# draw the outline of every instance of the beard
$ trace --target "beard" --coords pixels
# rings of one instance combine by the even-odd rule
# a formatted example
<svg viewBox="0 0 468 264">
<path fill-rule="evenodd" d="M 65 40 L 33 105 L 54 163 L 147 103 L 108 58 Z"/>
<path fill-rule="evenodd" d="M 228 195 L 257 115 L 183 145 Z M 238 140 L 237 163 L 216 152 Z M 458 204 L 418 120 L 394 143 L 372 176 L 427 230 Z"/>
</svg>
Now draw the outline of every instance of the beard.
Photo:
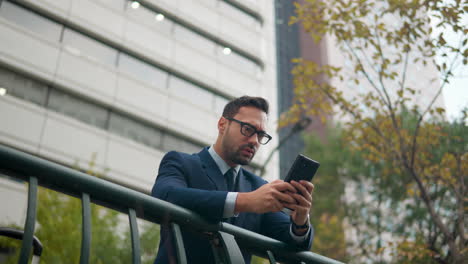
<svg viewBox="0 0 468 264">
<path fill-rule="evenodd" d="M 250 164 L 251 161 L 255 155 L 256 151 L 255 147 L 251 144 L 245 144 L 243 145 L 242 145 L 236 149 L 233 147 L 227 147 L 226 150 L 226 157 L 232 162 L 236 164 L 242 165 L 246 165 Z M 251 154 L 247 155 L 243 153 L 250 148 Z"/>
<path fill-rule="evenodd" d="M 257 148 L 254 144 L 248 143 L 238 146 L 230 135 L 231 131 L 231 126 L 228 126 L 226 133 L 222 139 L 222 145 L 223 151 L 227 160 L 235 164 L 242 165 L 248 165 L 251 161 L 255 155 Z M 251 152 L 246 154 L 246 151 Z"/>
</svg>

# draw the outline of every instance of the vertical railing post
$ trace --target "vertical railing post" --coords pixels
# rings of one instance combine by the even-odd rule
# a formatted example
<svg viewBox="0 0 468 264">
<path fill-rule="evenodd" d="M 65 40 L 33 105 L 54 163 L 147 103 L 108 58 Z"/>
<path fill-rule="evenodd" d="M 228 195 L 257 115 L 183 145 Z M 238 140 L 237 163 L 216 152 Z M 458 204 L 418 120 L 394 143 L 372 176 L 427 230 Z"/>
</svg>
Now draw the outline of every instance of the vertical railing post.
<svg viewBox="0 0 468 264">
<path fill-rule="evenodd" d="M 28 197 L 27 212 L 24 230 L 24 234 L 22 244 L 19 261 L 17 262 L 20 264 L 27 264 L 29 259 L 30 254 L 33 244 L 33 240 L 37 208 L 37 195 L 38 181 L 36 177 L 29 177 Z"/>
<path fill-rule="evenodd" d="M 90 198 L 89 194 L 85 193 L 82 193 L 82 199 L 81 197 L 82 203 L 82 241 L 81 245 L 80 264 L 85 264 L 89 263 L 90 254 L 91 238 L 91 211 Z"/>
<path fill-rule="evenodd" d="M 217 231 L 219 232 L 214 233 L 212 239 L 210 240 L 212 247 L 213 252 L 216 263 L 237 264 L 245 264 L 243 256 L 237 243 L 234 236 L 230 234 L 221 231 Z"/>
<path fill-rule="evenodd" d="M 173 238 L 177 256 L 177 263 L 180 264 L 186 264 L 187 262 L 186 254 L 181 231 L 179 225 L 175 223 L 170 223 L 170 227 Z"/>
<path fill-rule="evenodd" d="M 276 264 L 276 261 L 273 254 L 270 250 L 267 250 L 268 259 L 270 263 L 271 264 Z"/>
<path fill-rule="evenodd" d="M 129 217 L 130 227 L 132 246 L 132 263 L 135 264 L 139 264 L 141 263 L 140 256 L 140 241 L 139 236 L 138 227 L 136 219 L 136 213 L 134 209 L 133 208 L 129 208 Z"/>
</svg>

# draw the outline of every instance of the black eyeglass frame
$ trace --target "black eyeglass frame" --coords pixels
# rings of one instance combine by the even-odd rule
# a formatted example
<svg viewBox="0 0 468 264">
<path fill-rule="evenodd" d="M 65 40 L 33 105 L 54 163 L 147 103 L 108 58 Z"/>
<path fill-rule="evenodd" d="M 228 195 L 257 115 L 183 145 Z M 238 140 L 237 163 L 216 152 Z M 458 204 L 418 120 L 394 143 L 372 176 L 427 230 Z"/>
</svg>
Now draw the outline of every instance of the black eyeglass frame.
<svg viewBox="0 0 468 264">
<path fill-rule="evenodd" d="M 259 143 L 263 145 L 266 145 L 272 138 L 272 136 L 271 136 L 264 131 L 260 131 L 256 129 L 256 127 L 251 124 L 232 118 L 228 117 L 224 117 L 225 119 L 236 122 L 240 124 L 240 130 L 241 134 L 247 137 L 250 137 L 254 135 L 255 134 L 257 134 L 257 138 Z M 253 132 L 249 135 L 250 134 L 246 134 L 246 132 L 244 128 L 246 126 L 251 129 L 252 129 Z M 262 143 L 262 141 L 265 137 L 267 140 L 266 142 Z"/>
</svg>

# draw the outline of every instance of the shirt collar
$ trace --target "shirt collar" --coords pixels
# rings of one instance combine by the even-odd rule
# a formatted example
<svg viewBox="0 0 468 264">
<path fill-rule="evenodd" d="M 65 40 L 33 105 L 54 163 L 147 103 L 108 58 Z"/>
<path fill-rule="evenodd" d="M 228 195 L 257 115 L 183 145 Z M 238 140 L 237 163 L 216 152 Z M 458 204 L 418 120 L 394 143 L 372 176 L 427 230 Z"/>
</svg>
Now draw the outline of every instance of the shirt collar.
<svg viewBox="0 0 468 264">
<path fill-rule="evenodd" d="M 222 173 L 224 175 L 231 167 L 218 155 L 214 149 L 214 148 L 213 144 L 208 150 L 209 153 L 215 162 Z M 236 172 L 238 175 L 241 165 L 236 165 L 238 166 L 233 167 Z"/>
</svg>

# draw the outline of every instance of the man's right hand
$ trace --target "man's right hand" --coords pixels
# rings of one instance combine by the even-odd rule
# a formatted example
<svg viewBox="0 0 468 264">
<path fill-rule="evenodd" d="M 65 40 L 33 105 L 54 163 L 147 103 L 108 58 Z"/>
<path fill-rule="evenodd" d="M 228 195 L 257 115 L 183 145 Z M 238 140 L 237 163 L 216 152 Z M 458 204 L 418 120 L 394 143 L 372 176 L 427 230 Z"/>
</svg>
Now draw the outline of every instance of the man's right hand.
<svg viewBox="0 0 468 264">
<path fill-rule="evenodd" d="M 281 180 L 276 180 L 272 182 L 264 185 L 254 191 L 245 193 L 239 192 L 237 198 L 235 208 L 235 213 L 244 212 L 253 212 L 257 213 L 276 212 L 281 211 L 284 207 L 285 204 L 291 203 L 296 203 L 295 199 L 290 195 L 289 195 L 284 192 L 291 192 L 295 193 L 296 189 L 289 183 Z"/>
</svg>

